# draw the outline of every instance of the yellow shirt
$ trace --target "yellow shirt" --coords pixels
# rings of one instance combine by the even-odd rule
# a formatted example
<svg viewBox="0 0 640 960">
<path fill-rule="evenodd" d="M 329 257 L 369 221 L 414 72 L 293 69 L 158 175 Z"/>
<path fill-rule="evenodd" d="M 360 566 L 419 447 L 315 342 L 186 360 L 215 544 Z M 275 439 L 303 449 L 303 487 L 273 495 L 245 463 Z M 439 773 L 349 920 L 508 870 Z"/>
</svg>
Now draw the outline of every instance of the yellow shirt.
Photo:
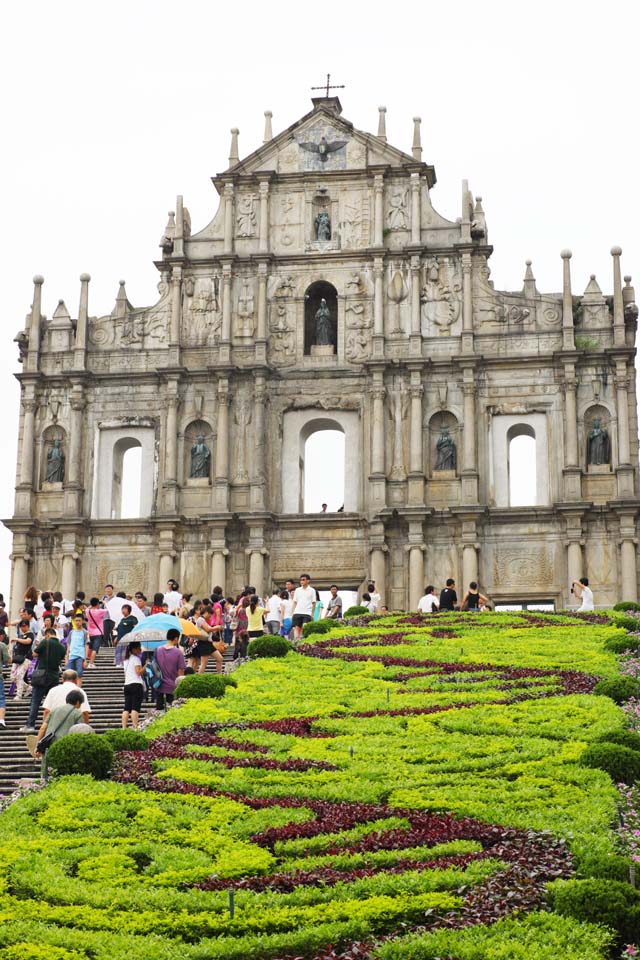
<svg viewBox="0 0 640 960">
<path fill-rule="evenodd" d="M 247 630 L 250 632 L 263 630 L 263 615 L 265 611 L 263 607 L 257 605 L 252 615 L 250 606 L 246 608 L 248 623 Z"/>
</svg>

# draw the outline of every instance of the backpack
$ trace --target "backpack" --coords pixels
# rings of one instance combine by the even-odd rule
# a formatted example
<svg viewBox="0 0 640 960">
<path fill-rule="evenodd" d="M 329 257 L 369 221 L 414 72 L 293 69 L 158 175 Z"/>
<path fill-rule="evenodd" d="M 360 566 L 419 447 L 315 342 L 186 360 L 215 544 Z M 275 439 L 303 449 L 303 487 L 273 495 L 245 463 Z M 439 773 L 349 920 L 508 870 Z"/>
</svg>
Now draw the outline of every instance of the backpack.
<svg viewBox="0 0 640 960">
<path fill-rule="evenodd" d="M 163 682 L 163 676 L 162 671 L 155 656 L 145 664 L 145 676 L 149 685 L 152 689 L 157 691 Z"/>
</svg>

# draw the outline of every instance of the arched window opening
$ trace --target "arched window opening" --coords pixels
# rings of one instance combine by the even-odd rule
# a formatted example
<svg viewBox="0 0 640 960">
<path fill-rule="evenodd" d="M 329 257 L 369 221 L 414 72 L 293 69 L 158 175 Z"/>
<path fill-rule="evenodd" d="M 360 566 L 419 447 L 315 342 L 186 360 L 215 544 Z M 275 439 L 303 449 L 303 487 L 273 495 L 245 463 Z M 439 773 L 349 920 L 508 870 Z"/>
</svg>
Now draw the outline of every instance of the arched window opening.
<svg viewBox="0 0 640 960">
<path fill-rule="evenodd" d="M 535 432 L 532 427 L 522 424 L 510 428 L 507 434 L 508 448 L 509 498 L 509 506 L 532 506 L 537 504 L 537 480 L 536 439 Z"/>
<path fill-rule="evenodd" d="M 310 355 L 312 346 L 332 346 L 335 354 L 337 341 L 337 322 L 338 314 L 337 291 L 333 285 L 325 281 L 317 281 L 308 288 L 305 294 L 305 338 L 304 351 L 305 355 Z"/>
<path fill-rule="evenodd" d="M 112 506 L 111 513 L 112 519 L 137 518 L 141 516 L 142 477 L 142 447 L 140 442 L 132 438 L 123 438 L 114 445 L 113 460 Z"/>
<path fill-rule="evenodd" d="M 300 489 L 302 493 L 301 513 L 335 513 L 344 509 L 345 495 L 345 435 L 333 421 L 326 426 L 315 426 L 306 438 L 302 437 L 300 463 Z"/>
</svg>

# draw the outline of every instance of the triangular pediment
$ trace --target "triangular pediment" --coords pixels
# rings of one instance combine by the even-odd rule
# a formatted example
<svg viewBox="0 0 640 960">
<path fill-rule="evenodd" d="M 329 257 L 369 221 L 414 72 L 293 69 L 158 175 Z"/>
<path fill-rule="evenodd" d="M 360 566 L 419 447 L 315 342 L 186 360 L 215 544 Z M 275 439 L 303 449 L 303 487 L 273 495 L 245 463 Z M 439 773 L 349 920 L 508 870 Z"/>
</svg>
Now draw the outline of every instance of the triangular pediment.
<svg viewBox="0 0 640 960">
<path fill-rule="evenodd" d="M 244 176 L 269 171 L 280 173 L 319 173 L 338 170 L 361 169 L 369 166 L 380 165 L 400 168 L 416 162 L 412 156 L 392 146 L 375 136 L 357 129 L 336 111 L 334 98 L 315 102 L 314 109 L 255 151 L 228 169 L 222 176 L 227 177 L 231 174 Z"/>
</svg>

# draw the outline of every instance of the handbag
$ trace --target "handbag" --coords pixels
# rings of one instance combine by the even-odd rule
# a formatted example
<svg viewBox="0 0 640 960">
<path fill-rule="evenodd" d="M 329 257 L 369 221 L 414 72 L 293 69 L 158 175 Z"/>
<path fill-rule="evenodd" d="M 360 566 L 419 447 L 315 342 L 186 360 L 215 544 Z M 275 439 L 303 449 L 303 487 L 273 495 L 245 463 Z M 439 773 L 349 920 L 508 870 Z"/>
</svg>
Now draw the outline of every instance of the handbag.
<svg viewBox="0 0 640 960">
<path fill-rule="evenodd" d="M 53 731 L 48 730 L 44 736 L 36 743 L 35 751 L 43 755 L 49 747 L 53 744 L 57 731 L 76 708 L 75 706 L 71 705 L 70 710 L 64 718 L 63 718 Z"/>
<path fill-rule="evenodd" d="M 29 679 L 32 687 L 40 688 L 46 686 L 48 681 L 49 676 L 46 669 L 43 667 L 38 666 L 33 671 Z"/>
</svg>

